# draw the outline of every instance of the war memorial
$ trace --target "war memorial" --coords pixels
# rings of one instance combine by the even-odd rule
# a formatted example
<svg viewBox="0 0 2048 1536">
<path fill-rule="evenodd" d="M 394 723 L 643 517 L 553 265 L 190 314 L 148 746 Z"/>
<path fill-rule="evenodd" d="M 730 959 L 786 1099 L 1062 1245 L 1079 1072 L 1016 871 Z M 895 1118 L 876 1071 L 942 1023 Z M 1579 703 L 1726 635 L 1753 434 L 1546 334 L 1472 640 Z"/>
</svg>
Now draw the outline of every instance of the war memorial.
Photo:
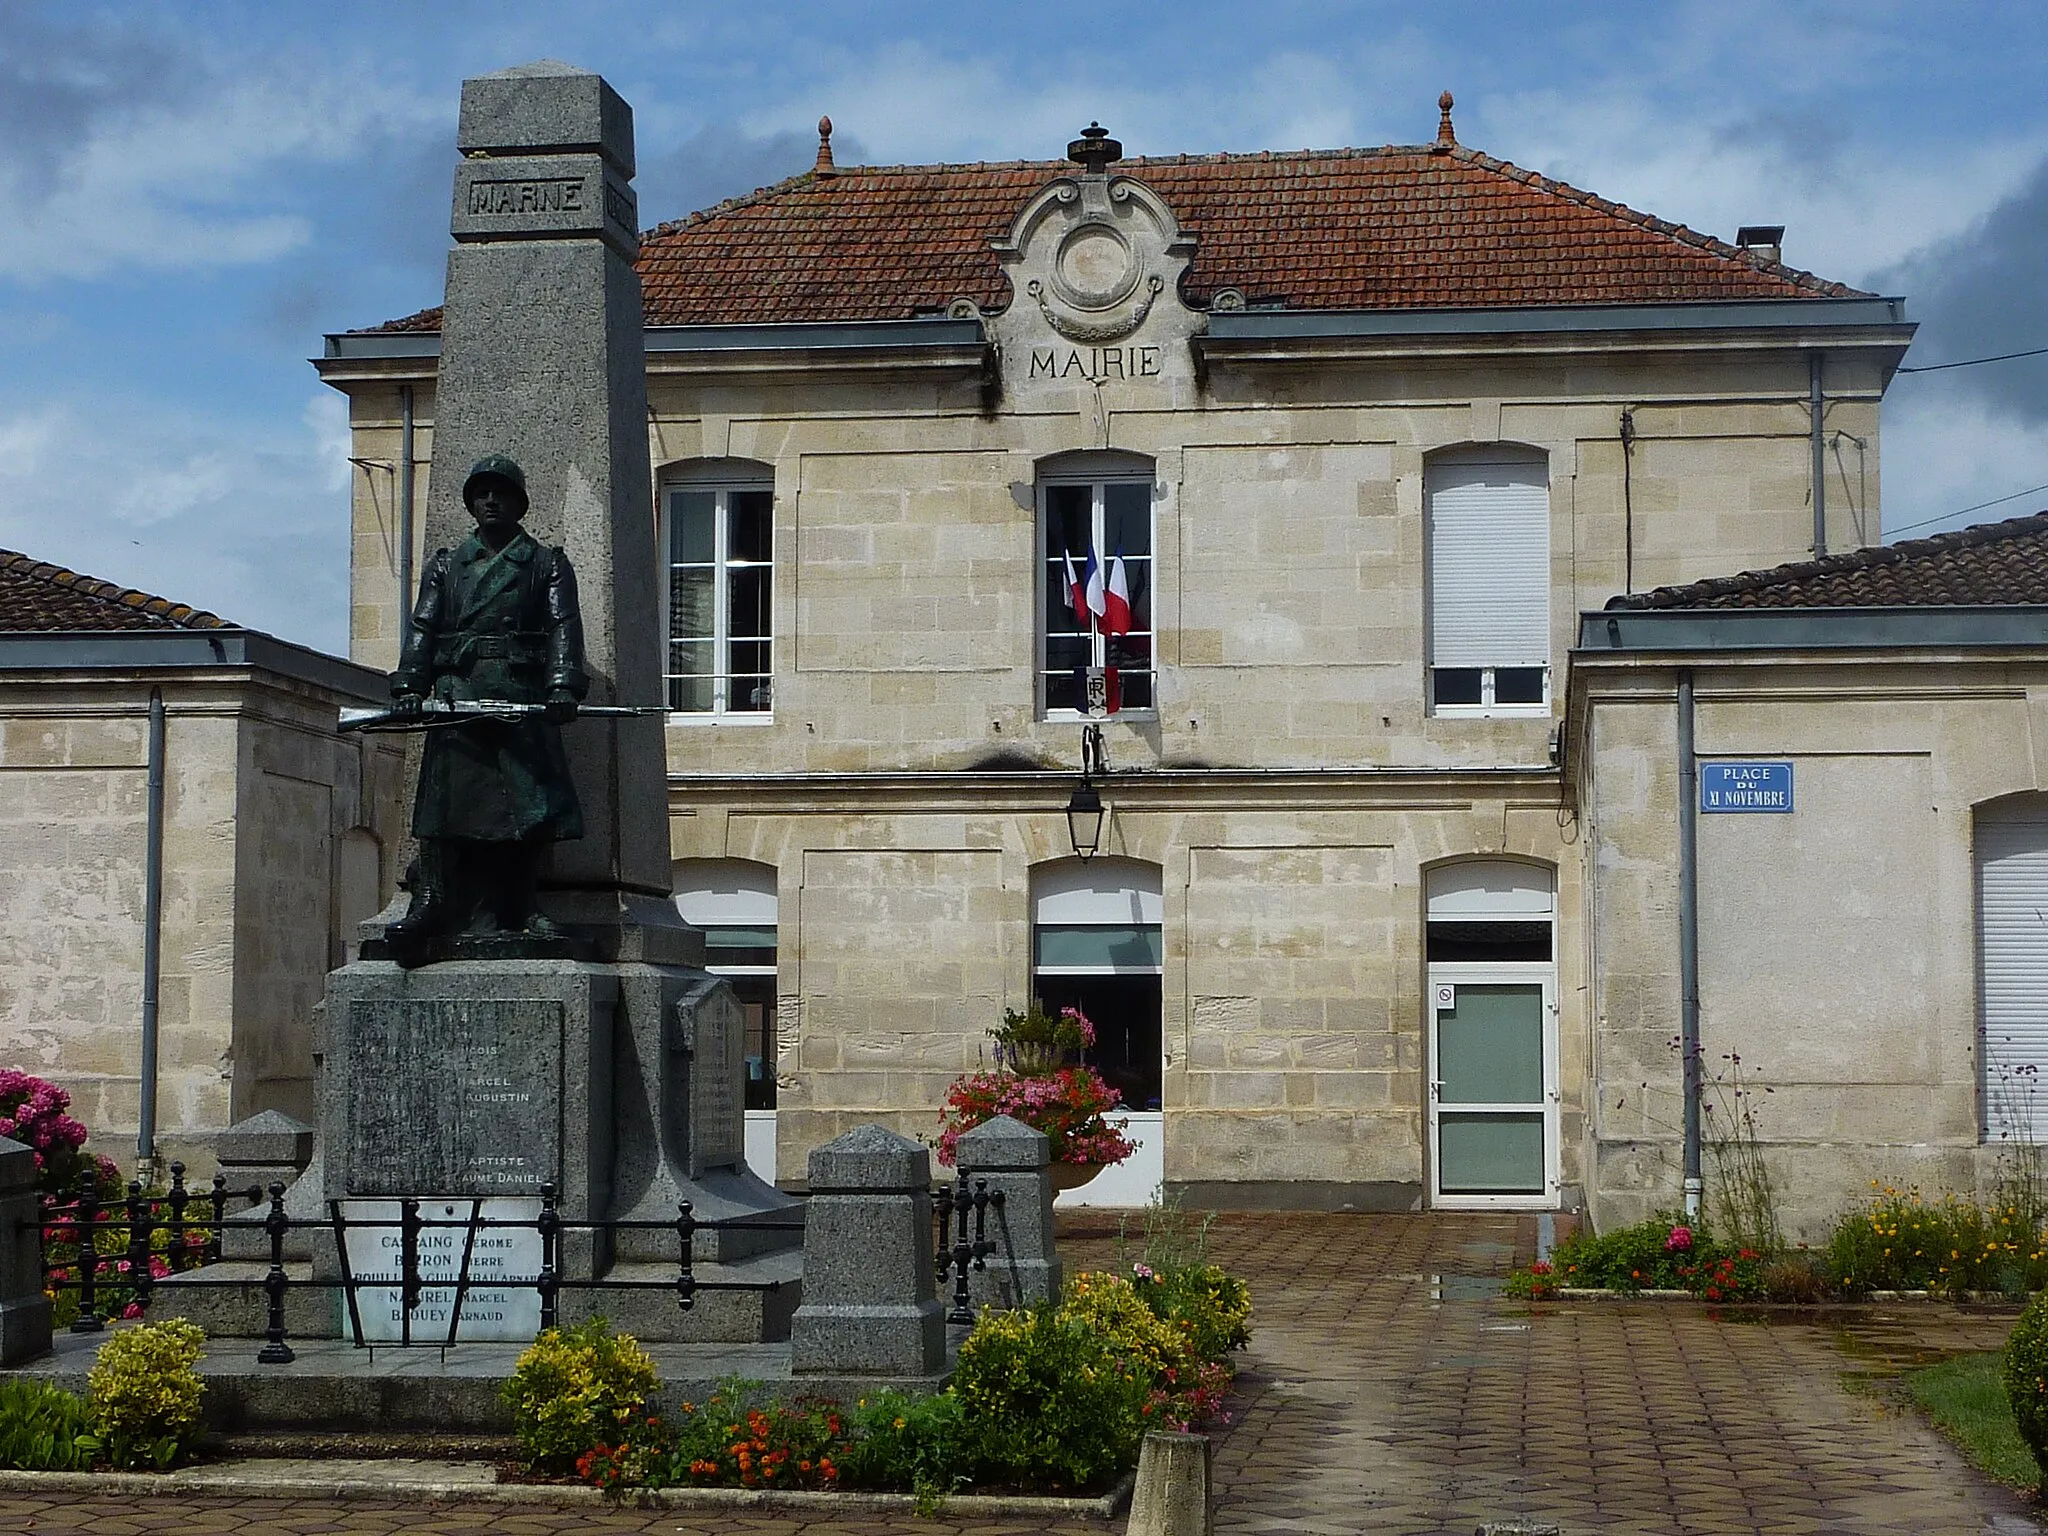
<svg viewBox="0 0 2048 1536">
<path fill-rule="evenodd" d="M 400 733 L 408 743 L 407 870 L 399 897 L 364 930 L 359 958 L 330 973 L 317 1022 L 317 1127 L 266 1111 L 223 1135 L 214 1192 L 176 1190 L 176 1221 L 216 1225 L 212 1262 L 157 1284 L 150 1314 L 198 1319 L 211 1337 L 209 1417 L 236 1426 L 488 1428 L 503 1420 L 496 1387 L 541 1328 L 601 1316 L 654 1349 L 672 1388 L 701 1396 L 733 1376 L 848 1394 L 878 1383 L 927 1390 L 943 1382 L 971 1302 L 1058 1296 L 1045 1137 L 1007 1118 L 991 1121 L 962 1142 L 956 1295 L 942 1299 L 935 1271 L 933 1165 L 926 1146 L 878 1125 L 856 1129 L 810 1154 L 808 1199 L 781 1194 L 744 1165 L 740 1013 L 730 983 L 703 970 L 704 940 L 670 901 L 655 569 L 620 552 L 646 542 L 645 368 L 630 108 L 600 76 L 548 61 L 464 82 L 427 548 L 388 709 L 355 712 L 342 728 Z M 32 1156 L 9 1142 L 0 1149 L 0 1364 L 80 1380 L 103 1327 L 88 1290 L 78 1323 L 54 1335 L 38 1257 Z"/>
</svg>

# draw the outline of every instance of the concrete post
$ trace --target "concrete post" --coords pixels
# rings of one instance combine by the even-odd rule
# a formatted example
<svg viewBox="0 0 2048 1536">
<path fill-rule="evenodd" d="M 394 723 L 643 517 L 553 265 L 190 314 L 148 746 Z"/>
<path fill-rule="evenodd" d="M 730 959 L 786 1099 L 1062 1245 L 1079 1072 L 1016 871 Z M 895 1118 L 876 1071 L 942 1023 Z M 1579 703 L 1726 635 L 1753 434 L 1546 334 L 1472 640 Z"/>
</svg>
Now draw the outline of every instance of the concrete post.
<svg viewBox="0 0 2048 1536">
<path fill-rule="evenodd" d="M 51 1304 L 44 1292 L 41 1265 L 40 1211 L 35 1154 L 31 1148 L 8 1139 L 0 1139 L 0 1366 L 12 1365 L 47 1354 L 52 1346 Z"/>
<path fill-rule="evenodd" d="M 1210 1536 L 1210 1441 L 1206 1435 L 1155 1431 L 1144 1436 L 1127 1525 L 1127 1536 Z"/>
<path fill-rule="evenodd" d="M 929 1153 L 923 1145 L 876 1125 L 862 1126 L 809 1154 L 802 1301 L 791 1322 L 791 1368 L 798 1376 L 932 1377 L 946 1369 L 946 1341 L 943 1312 L 935 1292 Z"/>
<path fill-rule="evenodd" d="M 1044 1134 L 1005 1114 L 983 1123 L 959 1138 L 957 1164 L 968 1171 L 971 1181 L 986 1181 L 990 1193 L 1004 1196 L 1000 1210 L 992 1202 L 987 1217 L 988 1236 L 996 1245 L 982 1270 L 970 1272 L 970 1287 L 976 1306 L 992 1304 L 1011 1307 L 1040 1302 L 1058 1303 L 1064 1274 L 1054 1246 L 1049 1140 Z"/>
</svg>

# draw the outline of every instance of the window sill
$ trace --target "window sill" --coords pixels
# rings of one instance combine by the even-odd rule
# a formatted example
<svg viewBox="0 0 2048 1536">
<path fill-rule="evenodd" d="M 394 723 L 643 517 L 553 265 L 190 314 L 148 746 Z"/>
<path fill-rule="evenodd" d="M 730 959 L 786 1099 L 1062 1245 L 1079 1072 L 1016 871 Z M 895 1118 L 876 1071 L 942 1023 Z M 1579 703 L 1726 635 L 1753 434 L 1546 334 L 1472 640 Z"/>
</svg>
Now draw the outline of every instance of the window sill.
<svg viewBox="0 0 2048 1536">
<path fill-rule="evenodd" d="M 1432 718 L 1454 719 L 1546 719 L 1552 716 L 1552 706 L 1548 703 L 1521 705 L 1438 705 L 1430 711 Z"/>
<path fill-rule="evenodd" d="M 1040 717 L 1041 723 L 1068 724 L 1107 724 L 1122 720 L 1155 722 L 1161 717 L 1156 707 L 1123 709 L 1109 715 L 1095 716 L 1072 710 L 1050 711 Z"/>
<path fill-rule="evenodd" d="M 733 725 L 749 727 L 769 726 L 775 723 L 772 713 L 755 712 L 737 713 L 704 713 L 671 711 L 664 717 L 666 726 L 696 729 Z"/>
</svg>

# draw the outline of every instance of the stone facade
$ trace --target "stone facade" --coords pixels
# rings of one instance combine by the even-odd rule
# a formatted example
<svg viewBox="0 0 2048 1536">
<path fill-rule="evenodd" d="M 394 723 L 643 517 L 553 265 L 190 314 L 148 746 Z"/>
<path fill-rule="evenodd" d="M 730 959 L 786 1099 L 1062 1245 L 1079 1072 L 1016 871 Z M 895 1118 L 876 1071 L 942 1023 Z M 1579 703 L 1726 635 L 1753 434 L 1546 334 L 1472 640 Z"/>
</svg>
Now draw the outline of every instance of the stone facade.
<svg viewBox="0 0 2048 1536">
<path fill-rule="evenodd" d="M 210 1172 L 212 1134 L 266 1108 L 308 1119 L 313 1105 L 310 1015 L 327 969 L 341 961 L 358 922 L 379 909 L 393 888 L 398 754 L 378 739 L 335 736 L 337 707 L 372 702 L 377 678 L 345 663 L 225 628 L 204 638 L 143 633 L 91 637 L 97 655 L 64 657 L 65 638 L 15 636 L 0 644 L 0 868 L 0 1059 L 66 1087 L 97 1148 L 127 1164 L 138 1134 L 149 693 L 161 690 L 166 720 L 157 1130 L 159 1155 Z M 219 661 L 163 653 L 166 646 L 208 653 L 217 638 Z"/>
<path fill-rule="evenodd" d="M 669 718 L 670 854 L 677 860 L 745 860 L 772 870 L 777 899 L 778 1165 L 785 1170 L 862 1122 L 928 1136 L 947 1083 L 984 1057 L 983 1030 L 1033 995 L 1033 876 L 1073 857 L 1062 810 L 1077 774 L 1081 720 L 1045 710 L 1039 677 L 1045 620 L 1041 486 L 1048 474 L 1109 463 L 1150 477 L 1157 705 L 1102 722 L 1112 772 L 1105 852 L 1156 867 L 1162 896 L 1164 1177 L 1209 1201 L 1411 1208 L 1429 1191 L 1426 891 L 1432 872 L 1465 859 L 1517 860 L 1555 879 L 1557 1156 L 1541 1205 L 1575 1204 L 1603 1174 L 1595 1124 L 1596 1026 L 1582 885 L 1586 848 L 1552 752 L 1577 616 L 1620 592 L 1801 558 L 1813 548 L 1808 355 L 1825 351 L 1826 429 L 1862 440 L 1864 474 L 1827 489 L 1831 548 L 1878 541 L 1878 405 L 1910 331 L 1881 300 L 1832 300 L 1631 316 L 1588 309 L 1535 329 L 1517 312 L 1396 326 L 1271 315 L 1182 298 L 1187 238 L 1143 176 L 1109 185 L 1137 286 L 1070 272 L 1068 309 L 1052 279 L 1069 250 L 1059 187 L 1020 195 L 1010 233 L 993 244 L 1013 289 L 1000 312 L 963 298 L 907 339 L 770 325 L 649 341 L 649 456 L 657 486 L 727 468 L 773 485 L 773 711 Z M 1552 706 L 1457 714 L 1432 710 L 1428 695 L 1425 482 L 1436 454 L 1491 444 L 1542 456 L 1548 488 Z M 417 456 L 432 454 L 432 335 L 332 337 L 321 374 L 350 397 L 357 456 L 397 463 L 400 387 L 413 389 Z M 356 479 L 353 656 L 373 667 L 396 654 L 391 476 Z"/>
</svg>

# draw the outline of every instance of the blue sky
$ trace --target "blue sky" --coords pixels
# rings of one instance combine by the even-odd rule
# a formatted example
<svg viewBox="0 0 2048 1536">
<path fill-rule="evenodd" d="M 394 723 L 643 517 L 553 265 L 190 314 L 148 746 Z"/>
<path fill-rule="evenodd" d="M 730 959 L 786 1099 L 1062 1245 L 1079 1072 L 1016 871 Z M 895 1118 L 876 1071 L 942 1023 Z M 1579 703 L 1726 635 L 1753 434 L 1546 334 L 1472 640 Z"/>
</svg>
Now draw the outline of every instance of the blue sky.
<svg viewBox="0 0 2048 1536">
<path fill-rule="evenodd" d="M 1786 223 L 1786 259 L 1830 277 L 1906 296 L 1923 326 L 1909 363 L 2048 346 L 2048 39 L 2033 5 L 1726 1 L 1680 4 L 1150 4 L 1071 6 L 636 3 L 96 3 L 0 3 L 0 545 L 214 609 L 231 619 L 332 650 L 345 647 L 347 448 L 341 401 L 306 366 L 325 332 L 374 323 L 439 300 L 459 79 L 546 55 L 604 72 L 636 108 L 642 215 L 651 222 L 804 169 L 826 112 L 842 164 L 1057 156 L 1077 128 L 1098 117 L 1136 154 L 1426 141 L 1439 90 L 1453 89 L 1460 141 L 1693 227 L 1730 237 L 1741 223 Z M 2048 508 L 2048 490 L 1958 516 L 1965 508 L 2048 482 L 2048 357 L 1898 379 L 1886 403 L 1883 473 L 1887 529 L 1943 527 Z"/>
</svg>

